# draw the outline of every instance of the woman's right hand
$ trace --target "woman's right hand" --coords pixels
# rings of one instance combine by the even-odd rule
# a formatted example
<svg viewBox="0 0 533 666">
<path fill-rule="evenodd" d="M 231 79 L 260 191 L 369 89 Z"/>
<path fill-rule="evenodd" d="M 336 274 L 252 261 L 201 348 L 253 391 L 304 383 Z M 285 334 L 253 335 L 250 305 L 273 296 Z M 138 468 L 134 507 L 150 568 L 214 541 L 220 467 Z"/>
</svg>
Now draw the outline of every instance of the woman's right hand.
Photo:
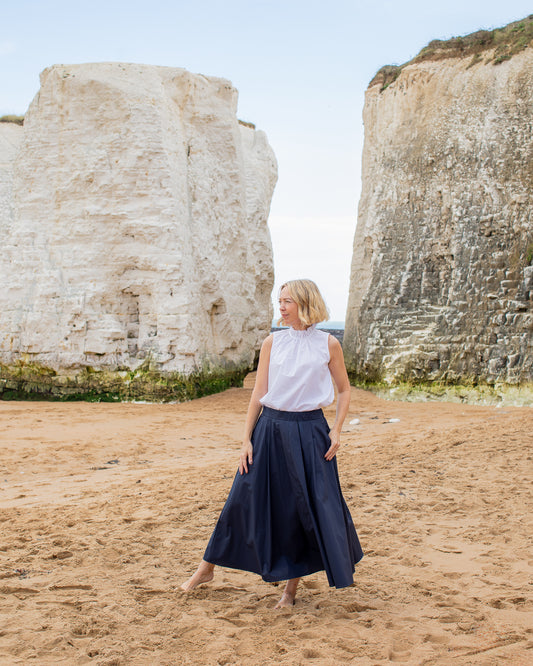
<svg viewBox="0 0 533 666">
<path fill-rule="evenodd" d="M 239 464 L 239 471 L 242 476 L 244 473 L 248 473 L 248 465 L 251 465 L 253 462 L 253 448 L 252 444 L 250 440 L 245 440 L 242 445 L 241 450 Z"/>
</svg>

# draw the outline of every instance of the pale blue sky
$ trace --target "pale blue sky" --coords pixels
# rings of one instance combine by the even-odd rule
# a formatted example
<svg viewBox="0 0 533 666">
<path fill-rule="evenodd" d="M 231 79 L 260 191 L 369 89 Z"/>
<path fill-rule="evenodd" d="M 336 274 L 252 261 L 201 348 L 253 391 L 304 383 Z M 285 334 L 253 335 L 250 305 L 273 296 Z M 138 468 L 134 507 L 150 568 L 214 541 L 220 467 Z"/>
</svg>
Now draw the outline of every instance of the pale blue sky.
<svg viewBox="0 0 533 666">
<path fill-rule="evenodd" d="M 38 75 L 45 67 L 58 63 L 120 61 L 183 67 L 195 72 L 228 78 L 239 90 L 239 117 L 253 122 L 266 132 L 279 162 L 279 179 L 272 205 L 270 225 L 274 244 L 276 283 L 295 277 L 312 277 L 322 289 L 334 319 L 344 319 L 357 204 L 360 188 L 360 165 L 363 136 L 361 117 L 365 88 L 376 71 L 384 64 L 399 64 L 412 58 L 428 41 L 466 34 L 481 28 L 496 28 L 533 13 L 532 0 L 449 0 L 439 3 L 422 0 L 397 1 L 321 0 L 195 0 L 183 1 L 93 0 L 89 3 L 60 0 L 22 0 L 2 4 L 0 30 L 0 115 L 14 113 L 23 114 L 39 87 Z"/>
</svg>

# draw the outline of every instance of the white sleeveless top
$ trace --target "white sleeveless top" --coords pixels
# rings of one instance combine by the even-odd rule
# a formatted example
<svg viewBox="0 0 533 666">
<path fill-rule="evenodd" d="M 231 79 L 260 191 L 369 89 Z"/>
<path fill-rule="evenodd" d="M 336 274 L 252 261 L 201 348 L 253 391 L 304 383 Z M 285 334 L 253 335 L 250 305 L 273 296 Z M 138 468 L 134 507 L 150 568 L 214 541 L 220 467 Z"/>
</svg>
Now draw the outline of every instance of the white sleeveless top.
<svg viewBox="0 0 533 666">
<path fill-rule="evenodd" d="M 328 344 L 329 333 L 318 329 L 314 325 L 305 330 L 296 330 L 292 328 L 274 332 L 270 358 L 268 377 L 268 392 L 259 400 L 263 405 L 280 411 L 310 411 L 331 404 L 334 399 L 334 389 L 328 365 L 330 360 Z"/>
</svg>

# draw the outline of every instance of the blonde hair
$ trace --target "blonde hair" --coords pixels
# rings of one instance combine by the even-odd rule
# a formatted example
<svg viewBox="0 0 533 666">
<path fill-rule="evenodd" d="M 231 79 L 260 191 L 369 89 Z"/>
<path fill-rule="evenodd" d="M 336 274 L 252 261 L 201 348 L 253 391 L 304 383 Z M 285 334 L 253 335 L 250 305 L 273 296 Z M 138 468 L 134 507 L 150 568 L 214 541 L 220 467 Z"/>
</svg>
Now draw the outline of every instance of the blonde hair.
<svg viewBox="0 0 533 666">
<path fill-rule="evenodd" d="M 312 325 L 329 319 L 329 312 L 321 294 L 317 286 L 312 280 L 307 279 L 289 280 L 280 286 L 278 297 L 283 289 L 287 288 L 290 296 L 296 303 L 298 307 L 298 317 L 303 325 L 307 327 Z M 278 320 L 278 324 L 283 325 L 283 316 Z"/>
</svg>

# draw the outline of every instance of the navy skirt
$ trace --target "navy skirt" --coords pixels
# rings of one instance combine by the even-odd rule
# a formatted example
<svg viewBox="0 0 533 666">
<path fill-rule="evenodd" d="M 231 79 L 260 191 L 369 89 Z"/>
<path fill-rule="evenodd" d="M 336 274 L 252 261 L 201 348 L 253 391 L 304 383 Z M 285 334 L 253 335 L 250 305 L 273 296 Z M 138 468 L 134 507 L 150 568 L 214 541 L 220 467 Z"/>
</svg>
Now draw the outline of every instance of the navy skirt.
<svg viewBox="0 0 533 666">
<path fill-rule="evenodd" d="M 328 424 L 320 408 L 310 412 L 286 412 L 264 407 L 252 434 L 253 462 L 247 474 L 237 473 L 227 500 L 204 554 L 205 561 L 221 566 L 254 572 L 269 582 L 285 580 L 325 570 L 330 585 L 340 588 L 352 585 L 355 564 L 364 556 L 340 487 L 336 459 L 326 461 L 324 456 L 330 445 Z"/>
</svg>

